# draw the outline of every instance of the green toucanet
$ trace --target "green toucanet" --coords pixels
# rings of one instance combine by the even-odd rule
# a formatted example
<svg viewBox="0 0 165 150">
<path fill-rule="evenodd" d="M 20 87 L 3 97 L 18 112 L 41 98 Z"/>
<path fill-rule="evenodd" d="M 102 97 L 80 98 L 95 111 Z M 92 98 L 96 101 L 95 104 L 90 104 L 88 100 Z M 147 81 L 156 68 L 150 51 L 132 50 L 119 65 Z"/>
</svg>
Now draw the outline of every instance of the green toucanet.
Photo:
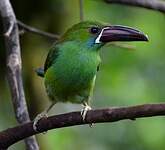
<svg viewBox="0 0 165 150">
<path fill-rule="evenodd" d="M 52 103 L 48 109 L 42 113 L 37 116 L 34 122 L 34 129 L 36 129 L 36 125 L 38 121 L 46 114 L 55 103 L 60 102 L 70 102 L 74 103 L 83 104 L 84 107 L 81 114 L 84 121 L 87 111 L 91 109 L 89 105 L 90 100 L 92 95 L 95 82 L 96 76 L 101 60 L 99 55 L 99 51 L 105 44 L 109 42 L 120 41 L 149 41 L 146 35 L 139 31 L 130 27 L 114 25 L 108 25 L 97 22 L 88 21 L 84 21 L 74 25 L 69 29 L 66 32 L 51 48 L 49 52 L 45 62 L 44 69 L 41 68 L 37 70 L 37 75 L 44 77 L 44 80 L 47 94 L 49 97 Z"/>
</svg>

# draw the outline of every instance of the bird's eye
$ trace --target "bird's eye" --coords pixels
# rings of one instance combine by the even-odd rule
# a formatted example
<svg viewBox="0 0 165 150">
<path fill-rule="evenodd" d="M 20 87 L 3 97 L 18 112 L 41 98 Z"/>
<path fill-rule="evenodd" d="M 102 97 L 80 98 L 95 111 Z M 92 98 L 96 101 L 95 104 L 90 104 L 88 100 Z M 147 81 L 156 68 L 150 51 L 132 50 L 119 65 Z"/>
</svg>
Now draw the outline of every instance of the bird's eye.
<svg viewBox="0 0 165 150">
<path fill-rule="evenodd" d="M 94 34 L 98 33 L 100 30 L 98 27 L 92 27 L 90 30 L 91 33 Z"/>
</svg>

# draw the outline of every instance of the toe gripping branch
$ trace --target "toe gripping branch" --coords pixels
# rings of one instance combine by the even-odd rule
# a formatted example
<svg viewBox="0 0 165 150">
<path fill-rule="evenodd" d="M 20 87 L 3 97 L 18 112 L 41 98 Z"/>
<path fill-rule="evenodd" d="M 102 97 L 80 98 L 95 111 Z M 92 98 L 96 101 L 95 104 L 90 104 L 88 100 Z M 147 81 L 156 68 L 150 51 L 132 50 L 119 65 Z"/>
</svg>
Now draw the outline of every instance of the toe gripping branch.
<svg viewBox="0 0 165 150">
<path fill-rule="evenodd" d="M 41 119 L 46 118 L 48 117 L 47 112 L 46 113 L 45 111 L 37 115 L 35 119 L 34 118 L 33 127 L 34 131 L 39 132 L 39 130 L 37 126 L 38 123 Z"/>
<path fill-rule="evenodd" d="M 84 123 L 86 120 L 87 112 L 92 109 L 88 104 L 89 103 L 83 103 L 83 109 L 81 111 L 81 115 Z M 89 125 L 92 126 L 92 123 Z"/>
</svg>

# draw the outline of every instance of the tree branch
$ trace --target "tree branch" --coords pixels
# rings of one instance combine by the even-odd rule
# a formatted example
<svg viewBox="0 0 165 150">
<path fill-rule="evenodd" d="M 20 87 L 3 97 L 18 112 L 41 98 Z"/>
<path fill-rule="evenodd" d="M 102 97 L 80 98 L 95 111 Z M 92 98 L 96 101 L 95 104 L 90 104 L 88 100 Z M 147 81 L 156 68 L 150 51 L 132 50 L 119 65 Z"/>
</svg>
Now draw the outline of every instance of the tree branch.
<svg viewBox="0 0 165 150">
<path fill-rule="evenodd" d="M 49 37 L 48 38 L 56 40 L 59 39 L 60 36 L 56 34 L 49 33 L 41 30 L 33 27 L 25 24 L 19 20 L 17 20 L 17 23 L 19 27 L 20 27 L 25 31 L 40 35 L 45 37 Z"/>
<path fill-rule="evenodd" d="M 115 4 L 121 4 L 133 6 L 141 7 L 145 8 L 159 11 L 163 13 L 165 13 L 165 2 L 160 0 L 104 0 L 105 2 Z"/>
<path fill-rule="evenodd" d="M 37 125 L 39 132 L 34 131 L 32 126 L 33 122 L 26 123 L 26 124 L 11 128 L 8 129 L 1 132 L 0 133 L 0 148 L 7 148 L 13 144 L 23 139 L 33 135 L 53 129 L 79 125 L 94 123 L 113 122 L 115 122 L 120 120 L 129 119 L 134 120 L 137 118 L 147 117 L 158 116 L 165 116 L 165 104 L 144 104 L 146 105 L 141 105 L 129 107 L 111 108 L 95 110 L 88 111 L 86 119 L 86 122 L 83 122 L 81 117 L 80 112 L 72 112 L 64 114 L 53 116 L 46 118 L 41 119 Z"/>
<path fill-rule="evenodd" d="M 84 3 L 83 5 L 84 1 L 85 0 L 79 0 L 79 7 L 80 17 L 80 21 L 83 21 L 84 19 L 83 7 Z"/>
<path fill-rule="evenodd" d="M 25 99 L 23 86 L 21 73 L 21 60 L 20 47 L 19 40 L 18 29 L 15 15 L 9 0 L 0 0 L 0 14 L 2 18 L 5 34 L 4 33 L 5 38 L 5 42 L 7 53 L 7 75 L 10 88 L 11 92 L 12 100 L 14 108 L 17 121 L 21 124 L 25 123 L 30 121 L 28 112 Z M 38 146 L 35 137 L 31 137 L 26 139 L 25 138 L 26 148 L 28 150 L 38 150 Z"/>
</svg>

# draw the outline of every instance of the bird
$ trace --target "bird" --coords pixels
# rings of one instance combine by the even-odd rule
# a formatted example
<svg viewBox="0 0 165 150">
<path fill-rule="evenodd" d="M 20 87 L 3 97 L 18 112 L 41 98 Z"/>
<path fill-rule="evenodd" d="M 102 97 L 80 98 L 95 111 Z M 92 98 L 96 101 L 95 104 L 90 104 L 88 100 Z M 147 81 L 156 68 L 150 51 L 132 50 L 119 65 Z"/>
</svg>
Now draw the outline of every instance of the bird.
<svg viewBox="0 0 165 150">
<path fill-rule="evenodd" d="M 93 90 L 95 85 L 96 75 L 100 67 L 101 59 L 99 53 L 101 48 L 108 43 L 118 41 L 148 41 L 148 36 L 142 32 L 136 29 L 130 27 L 119 25 L 111 25 L 106 23 L 102 23 L 95 21 L 83 21 L 74 25 L 65 32 L 53 45 L 50 49 L 45 62 L 44 68 L 40 68 L 36 70 L 38 75 L 44 78 L 44 82 L 47 94 L 49 98 L 51 103 L 49 107 L 47 108 L 34 119 L 33 129 L 37 131 L 37 124 L 40 119 L 47 116 L 48 111 L 58 102 L 69 102 L 83 105 L 83 110 L 82 108 L 81 115 L 84 122 L 88 111 L 91 110 L 90 103 L 93 94 Z"/>
</svg>

